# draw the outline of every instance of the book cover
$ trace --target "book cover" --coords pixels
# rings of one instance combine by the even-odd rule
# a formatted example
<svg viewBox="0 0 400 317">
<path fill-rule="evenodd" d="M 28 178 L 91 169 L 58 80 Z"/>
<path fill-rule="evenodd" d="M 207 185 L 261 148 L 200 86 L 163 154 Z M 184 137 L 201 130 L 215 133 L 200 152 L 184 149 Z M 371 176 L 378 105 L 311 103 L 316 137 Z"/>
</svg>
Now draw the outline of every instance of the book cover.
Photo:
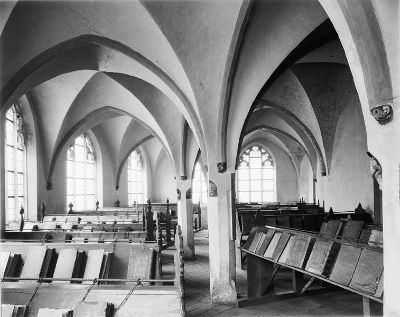
<svg viewBox="0 0 400 317">
<path fill-rule="evenodd" d="M 370 239 L 372 229 L 370 228 L 366 228 L 362 230 L 359 240 L 359 243 L 364 244 L 368 244 L 369 239 Z"/>
<path fill-rule="evenodd" d="M 270 244 L 268 245 L 267 249 L 264 254 L 264 257 L 268 258 L 272 258 L 273 254 L 282 234 L 282 232 L 275 232 L 272 239 L 271 240 Z"/>
<path fill-rule="evenodd" d="M 269 229 L 263 236 L 262 242 L 261 240 L 260 240 L 255 253 L 259 254 L 260 255 L 264 255 L 265 252 L 267 248 L 270 243 L 275 232 L 275 230 L 273 229 Z"/>
<path fill-rule="evenodd" d="M 63 278 L 67 279 L 71 278 L 74 270 L 76 258 L 77 258 L 77 250 L 75 249 L 61 249 L 59 253 L 59 254 L 53 276 L 55 278 Z M 64 281 L 53 281 L 53 283 L 68 283 L 70 282 Z"/>
<path fill-rule="evenodd" d="M 312 273 L 324 276 L 329 276 L 331 269 L 340 247 L 339 243 L 326 239 L 321 238 L 317 238 L 312 249 L 310 256 L 304 269 Z"/>
<path fill-rule="evenodd" d="M 319 234 L 322 235 L 333 238 L 337 236 L 338 235 L 341 228 L 341 221 L 338 219 L 332 219 L 327 222 L 323 222 L 320 229 Z"/>
<path fill-rule="evenodd" d="M 46 252 L 46 247 L 44 246 L 30 246 L 22 268 L 21 277 L 24 278 L 39 278 L 40 276 L 41 270 Z M 31 281 L 34 282 L 36 281 Z"/>
<path fill-rule="evenodd" d="M 133 248 L 130 250 L 129 263 L 127 274 L 127 279 L 149 279 L 154 278 L 155 268 L 155 261 L 156 259 L 155 254 L 155 250 L 151 249 L 143 247 L 144 248 Z M 128 285 L 130 282 L 127 282 Z"/>
<path fill-rule="evenodd" d="M 96 250 L 89 250 L 88 252 L 86 264 L 85 269 L 83 276 L 84 279 L 90 279 L 99 278 L 100 276 L 101 270 L 104 254 L 104 249 L 98 249 Z M 82 283 L 86 284 L 90 284 L 92 283 L 88 281 Z"/>
<path fill-rule="evenodd" d="M 291 247 L 288 255 L 284 263 L 299 268 L 303 269 L 306 261 L 310 254 L 315 238 L 310 236 L 304 235 L 294 235 L 293 243 Z"/>
<path fill-rule="evenodd" d="M 277 262 L 287 244 L 290 238 L 291 234 L 287 232 L 283 232 L 281 237 L 280 238 L 272 256 L 272 259 Z"/>
<path fill-rule="evenodd" d="M 292 252 L 292 248 L 295 238 L 295 237 L 293 234 L 289 239 L 282 253 L 279 258 L 278 262 L 282 263 L 286 263 L 287 259 L 289 256 L 290 252 Z"/>
<path fill-rule="evenodd" d="M 359 239 L 364 225 L 364 221 L 360 220 L 349 220 L 346 224 L 345 222 L 343 229 L 341 237 L 344 240 L 356 241 L 356 243 Z"/>
<path fill-rule="evenodd" d="M 329 278 L 334 281 L 343 285 L 348 286 L 352 278 L 360 256 L 361 252 L 361 248 L 345 244 L 342 244 L 339 251 L 336 261 L 333 266 L 332 271 Z"/>
<path fill-rule="evenodd" d="M 372 295 L 376 292 L 379 281 L 383 271 L 383 253 L 375 250 L 367 249 L 363 249 L 360 256 L 359 260 L 349 286 L 353 288 L 367 293 Z"/>
<path fill-rule="evenodd" d="M 252 240 L 250 245 L 248 249 L 251 252 L 255 252 L 255 251 L 260 240 L 263 234 L 263 232 L 257 231 L 254 236 L 253 240 Z"/>
</svg>

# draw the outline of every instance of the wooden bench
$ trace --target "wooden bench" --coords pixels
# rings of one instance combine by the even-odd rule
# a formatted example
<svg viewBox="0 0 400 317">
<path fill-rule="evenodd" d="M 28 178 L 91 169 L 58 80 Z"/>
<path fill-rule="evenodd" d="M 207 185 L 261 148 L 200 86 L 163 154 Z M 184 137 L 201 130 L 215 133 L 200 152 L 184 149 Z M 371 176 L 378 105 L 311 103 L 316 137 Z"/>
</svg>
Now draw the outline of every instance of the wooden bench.
<svg viewBox="0 0 400 317">
<path fill-rule="evenodd" d="M 20 254 L 20 261 L 27 266 L 24 275 L 24 265 L 22 271 L 12 276 L 5 276 L 2 281 L 2 303 L 10 305 L 27 305 L 27 311 L 25 316 L 37 316 L 40 310 L 45 308 L 75 310 L 74 316 L 81 309 L 104 309 L 106 302 L 115 316 L 152 316 L 156 315 L 165 316 L 184 316 L 182 247 L 179 243 L 174 253 L 175 267 L 175 278 L 169 280 L 161 279 L 161 271 L 157 269 L 159 262 L 156 251 L 143 245 L 120 243 L 83 243 L 72 244 L 60 243 L 42 244 L 6 242 L 1 245 L 2 254 Z M 49 274 L 43 275 L 43 271 L 46 261 L 47 250 L 54 250 L 57 255 L 55 267 Z M 103 254 L 112 255 L 112 264 L 107 275 L 102 274 L 104 262 Z M 182 241 L 179 235 L 175 240 Z M 77 256 L 71 260 L 71 254 Z M 87 275 L 88 267 L 92 267 Z M 92 261 L 88 260 L 93 254 Z M 40 248 L 47 249 L 40 252 Z"/>
<path fill-rule="evenodd" d="M 360 243 L 362 231 L 357 230 L 357 234 L 347 234 L 354 237 L 353 241 L 344 238 L 344 236 L 325 234 L 325 228 L 319 233 L 312 233 L 298 230 L 277 228 L 270 226 L 259 226 L 253 228 L 248 240 L 241 250 L 247 254 L 247 268 L 248 298 L 238 300 L 239 307 L 292 298 L 306 293 L 314 294 L 332 290 L 333 286 L 342 288 L 362 296 L 364 313 L 367 317 L 370 311 L 369 299 L 383 304 L 383 245 L 378 246 Z M 277 294 L 272 293 L 274 278 L 281 268 L 292 270 L 292 282 L 290 291 Z M 308 289 L 317 280 L 325 282 L 331 287 Z M 349 220 L 344 226 L 343 230 L 335 231 L 343 233 L 346 226 L 352 229 L 357 226 Z M 308 275 L 308 282 L 303 278 Z"/>
</svg>

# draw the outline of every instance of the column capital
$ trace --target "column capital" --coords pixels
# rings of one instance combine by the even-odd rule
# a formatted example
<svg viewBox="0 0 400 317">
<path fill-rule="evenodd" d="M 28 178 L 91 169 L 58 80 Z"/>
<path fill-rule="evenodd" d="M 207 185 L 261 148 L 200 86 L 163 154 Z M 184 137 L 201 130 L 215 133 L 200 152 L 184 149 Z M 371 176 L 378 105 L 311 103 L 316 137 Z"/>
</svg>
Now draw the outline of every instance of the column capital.
<svg viewBox="0 0 400 317">
<path fill-rule="evenodd" d="M 392 120 L 393 116 L 393 102 L 394 101 L 390 100 L 388 101 L 380 102 L 370 110 L 371 115 L 376 119 L 379 124 L 384 125 L 388 124 Z"/>
<path fill-rule="evenodd" d="M 227 162 L 218 162 L 217 165 L 217 169 L 218 173 L 225 173 L 227 169 Z"/>
</svg>

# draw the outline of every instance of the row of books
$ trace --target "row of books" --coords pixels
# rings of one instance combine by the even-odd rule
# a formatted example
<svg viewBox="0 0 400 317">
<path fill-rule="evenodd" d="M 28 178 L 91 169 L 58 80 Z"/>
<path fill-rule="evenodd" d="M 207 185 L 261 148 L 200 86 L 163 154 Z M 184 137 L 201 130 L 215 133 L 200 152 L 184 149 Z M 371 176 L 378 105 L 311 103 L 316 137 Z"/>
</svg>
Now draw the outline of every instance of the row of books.
<svg viewBox="0 0 400 317">
<path fill-rule="evenodd" d="M 267 228 L 262 231 L 254 231 L 244 246 L 243 249 L 254 253 L 264 258 L 272 260 L 290 267 L 301 269 L 320 276 L 339 284 L 376 297 L 381 297 L 383 293 L 383 257 L 382 250 L 375 248 L 353 244 L 347 242 L 306 233 L 301 231 L 287 230 L 275 228 Z"/>
<path fill-rule="evenodd" d="M 49 248 L 43 245 L 38 246 L 29 246 L 27 253 L 22 258 L 20 253 L 6 252 L 0 252 L 1 275 L 5 277 L 19 277 L 21 282 L 26 278 L 31 279 L 30 282 L 34 282 L 40 278 L 46 278 L 64 279 L 79 278 L 88 279 L 81 284 L 91 284 L 93 279 L 97 278 L 104 279 L 108 279 L 109 277 L 113 253 L 109 252 L 104 249 L 92 249 L 84 251 L 77 248 L 63 248 L 58 251 L 54 248 Z M 127 279 L 154 279 L 156 272 L 156 264 L 157 260 L 155 250 L 142 245 L 131 249 L 127 255 L 128 259 Z M 70 283 L 69 281 L 59 281 L 56 280 L 52 283 Z M 77 283 L 81 281 L 72 281 L 72 283 Z"/>
<path fill-rule="evenodd" d="M 95 249 L 86 251 L 81 251 L 74 248 L 68 249 L 61 249 L 58 254 L 56 249 L 43 246 L 30 246 L 24 259 L 22 260 L 21 254 L 10 252 L 0 252 L 1 263 L 0 274 L 3 277 L 20 277 L 23 282 L 25 277 L 30 279 L 49 278 L 56 278 L 60 279 L 81 278 L 85 279 L 104 278 L 108 278 L 112 257 L 112 253 L 103 251 L 105 249 Z M 60 283 L 58 280 L 53 283 Z M 62 283 L 70 283 L 68 282 L 61 282 Z"/>
<path fill-rule="evenodd" d="M 372 226 L 365 226 L 365 222 L 362 220 L 340 219 L 333 219 L 322 223 L 319 233 L 319 235 L 322 235 L 326 237 L 337 238 L 344 240 L 362 243 L 363 244 L 368 244 L 372 246 L 383 247 L 383 237 L 382 230 L 377 229 Z"/>
</svg>

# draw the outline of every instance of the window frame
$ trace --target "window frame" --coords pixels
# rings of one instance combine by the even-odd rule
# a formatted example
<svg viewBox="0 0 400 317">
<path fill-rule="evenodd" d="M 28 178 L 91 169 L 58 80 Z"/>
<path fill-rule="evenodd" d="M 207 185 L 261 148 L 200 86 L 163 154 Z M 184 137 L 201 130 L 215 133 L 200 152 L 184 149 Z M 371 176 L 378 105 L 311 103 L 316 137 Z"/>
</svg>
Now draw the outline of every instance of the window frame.
<svg viewBox="0 0 400 317">
<path fill-rule="evenodd" d="M 74 139 L 73 143 L 67 148 L 66 171 L 66 188 L 67 208 L 69 208 L 69 204 L 73 203 L 73 210 L 77 210 L 81 211 L 88 210 L 94 210 L 96 206 L 95 207 L 97 192 L 97 163 L 96 156 L 92 140 L 87 133 L 83 133 Z M 77 147 L 83 148 L 83 155 L 84 159 L 77 159 Z M 83 177 L 79 175 L 77 170 L 79 165 L 84 167 L 80 170 L 86 171 Z M 88 192 L 88 185 L 91 180 L 93 183 L 93 191 Z M 77 182 L 80 181 L 83 192 L 78 190 Z M 88 175 L 89 167 L 93 167 L 92 176 Z M 83 138 L 83 144 L 77 144 L 77 141 L 81 138 Z M 72 154 L 73 158 L 70 160 L 69 154 L 72 147 L 73 149 Z M 78 199 L 83 199 L 83 207 L 78 203 Z M 88 159 L 89 155 L 93 156 L 92 160 Z M 72 185 L 69 185 L 69 180 L 72 180 Z M 72 167 L 72 174 L 68 169 Z M 72 186 L 72 194 L 70 191 L 70 186 Z M 90 202 L 90 196 L 92 196 L 92 201 Z M 72 165 L 68 163 L 72 161 Z"/>
<path fill-rule="evenodd" d="M 208 188 L 206 178 L 205 178 L 203 170 L 199 161 L 197 161 L 194 166 L 193 172 L 192 183 L 192 199 L 193 203 L 197 203 L 199 202 L 202 204 L 207 204 L 208 202 Z M 199 180 L 195 175 L 200 175 Z M 194 190 L 199 187 L 199 190 Z M 198 199 L 195 197 L 199 197 Z M 197 186 L 194 185 L 197 184 Z"/>
<path fill-rule="evenodd" d="M 237 201 L 240 203 L 267 203 L 276 201 L 276 166 L 275 161 L 269 150 L 265 146 L 258 144 L 251 144 L 242 151 L 239 160 L 239 165 L 237 171 L 236 183 L 237 189 Z M 260 155 L 256 155 L 256 151 L 260 153 Z M 260 199 L 253 199 L 253 197 L 257 197 Z M 243 187 L 247 187 L 244 191 Z M 258 164 L 255 166 L 252 164 Z"/>
<path fill-rule="evenodd" d="M 17 104 L 13 104 L 7 111 L 4 119 L 5 125 L 5 158 L 4 162 L 5 174 L 5 195 L 6 199 L 5 206 L 5 223 L 17 222 L 20 208 L 26 206 L 27 197 L 26 184 L 26 149 L 25 145 L 23 117 Z M 12 126 L 12 144 L 9 143 L 9 134 L 8 127 L 10 123 Z M 13 174 L 12 178 L 13 180 L 13 189 L 10 191 L 9 184 L 9 174 Z M 10 168 L 10 162 L 9 151 L 10 147 L 12 154 L 12 168 Z M 13 199 L 13 211 L 10 207 L 10 199 Z M 12 119 L 9 118 L 10 111 L 12 115 Z M 21 180 L 22 178 L 22 182 L 18 182 Z"/>
<path fill-rule="evenodd" d="M 133 206 L 135 201 L 139 204 L 144 204 L 144 170 L 143 159 L 141 153 L 139 149 L 134 149 L 129 155 L 127 161 L 127 182 L 128 188 L 127 186 L 128 198 L 128 206 Z M 135 160 L 135 168 L 131 168 L 133 167 L 132 160 Z M 140 171 L 140 182 L 138 179 L 138 174 Z M 138 192 L 138 183 L 140 184 L 139 189 L 140 187 L 140 192 Z M 135 191 L 131 191 L 130 188 L 135 188 Z M 141 199 L 138 198 L 138 195 L 141 195 Z M 135 175 L 135 177 L 132 176 Z"/>
</svg>

